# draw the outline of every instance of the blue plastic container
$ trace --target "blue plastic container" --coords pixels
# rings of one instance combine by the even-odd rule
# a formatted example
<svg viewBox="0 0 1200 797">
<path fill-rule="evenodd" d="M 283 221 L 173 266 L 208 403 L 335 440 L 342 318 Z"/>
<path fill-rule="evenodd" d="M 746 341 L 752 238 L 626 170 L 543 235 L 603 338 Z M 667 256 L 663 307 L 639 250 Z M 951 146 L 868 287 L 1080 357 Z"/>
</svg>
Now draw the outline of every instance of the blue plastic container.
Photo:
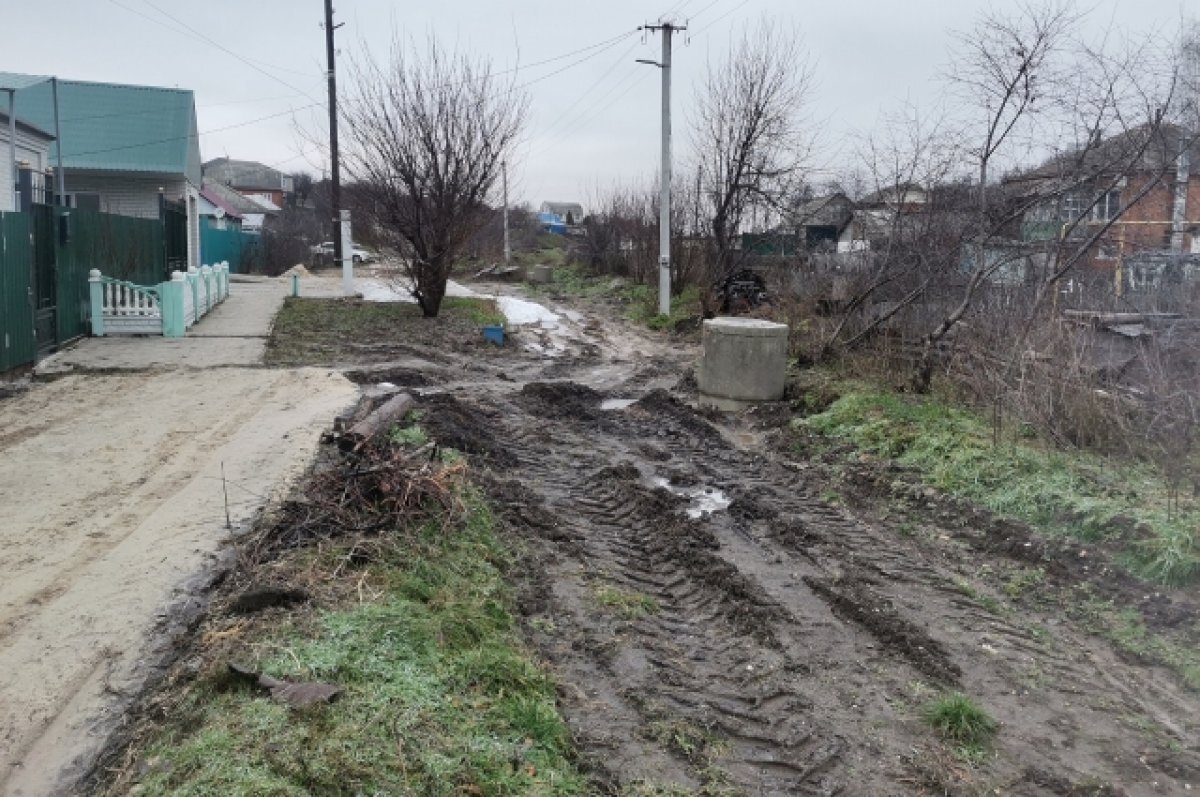
<svg viewBox="0 0 1200 797">
<path fill-rule="evenodd" d="M 484 339 L 498 346 L 504 346 L 505 334 L 504 327 L 500 325 L 483 326 L 483 335 Z"/>
</svg>

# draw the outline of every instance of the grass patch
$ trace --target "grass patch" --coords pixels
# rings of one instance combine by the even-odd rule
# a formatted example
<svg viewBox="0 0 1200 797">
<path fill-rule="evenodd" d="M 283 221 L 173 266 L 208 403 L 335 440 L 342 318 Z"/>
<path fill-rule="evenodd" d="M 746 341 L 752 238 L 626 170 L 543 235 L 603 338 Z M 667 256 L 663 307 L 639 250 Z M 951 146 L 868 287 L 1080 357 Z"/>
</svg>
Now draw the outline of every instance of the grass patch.
<svg viewBox="0 0 1200 797">
<path fill-rule="evenodd" d="M 419 448 L 428 441 L 428 437 L 424 430 L 418 425 L 414 424 L 409 426 L 397 426 L 391 429 L 389 433 L 389 437 L 391 441 L 400 445 L 412 448 Z"/>
<path fill-rule="evenodd" d="M 481 344 L 481 326 L 504 323 L 504 317 L 493 300 L 456 297 L 445 297 L 438 318 L 425 319 L 417 305 L 403 302 L 369 302 L 351 299 L 325 299 L 289 297 L 276 317 L 264 360 L 271 365 L 339 365 L 349 363 L 378 361 L 404 353 L 406 347 L 414 345 L 450 348 Z"/>
<path fill-rule="evenodd" d="M 632 320 L 656 330 L 665 331 L 675 330 L 681 322 L 692 320 L 701 316 L 702 312 L 699 289 L 693 286 L 686 287 L 679 295 L 672 297 L 670 315 L 658 314 L 658 291 L 656 287 L 642 284 L 626 286 L 623 290 L 624 296 L 628 303 L 627 316 Z"/>
<path fill-rule="evenodd" d="M 917 470 L 926 482 L 952 494 L 970 499 L 999 514 L 1020 519 L 1045 532 L 1069 535 L 1086 541 L 1111 543 L 1124 551 L 1128 566 L 1144 579 L 1174 586 L 1192 581 L 1200 572 L 1200 553 L 1197 543 L 1200 513 L 1194 505 L 1169 513 L 1167 486 L 1150 466 L 1132 462 L 1120 462 L 1078 451 L 1056 451 L 1018 434 L 994 446 L 991 425 L 978 416 L 930 398 L 914 398 L 865 387 L 848 389 L 822 411 L 797 422 L 825 435 L 848 440 L 857 446 Z"/>
<path fill-rule="evenodd" d="M 587 782 L 573 766 L 568 731 L 557 711 L 555 685 L 520 642 L 512 614 L 513 596 L 503 576 L 511 557 L 496 535 L 493 515 L 478 494 L 461 487 L 465 514 L 449 527 L 439 521 L 393 532 L 395 537 L 365 569 L 333 567 L 346 561 L 350 545 L 297 555 L 296 569 L 322 563 L 343 594 L 325 608 L 257 626 L 238 641 L 235 653 L 278 678 L 334 682 L 345 690 L 334 704 L 302 710 L 290 710 L 245 687 L 229 685 L 220 659 L 185 692 L 181 704 L 145 751 L 146 770 L 137 787 L 141 795 L 495 795 L 571 795 L 587 793 Z"/>
<path fill-rule="evenodd" d="M 502 325 L 506 323 L 506 318 L 500 310 L 494 300 L 465 297 L 452 297 L 448 296 L 443 298 L 440 313 L 456 319 L 464 319 L 478 326 L 497 325 Z"/>
<path fill-rule="evenodd" d="M 926 704 L 922 710 L 922 717 L 943 739 L 965 758 L 976 759 L 984 753 L 998 730 L 996 722 L 971 698 L 961 693 L 950 693 Z"/>
<path fill-rule="evenodd" d="M 595 589 L 595 596 L 598 603 L 603 606 L 612 610 L 622 618 L 628 620 L 635 620 L 649 615 L 656 614 L 659 610 L 659 605 L 653 597 L 632 591 L 623 590 L 606 585 Z"/>
<path fill-rule="evenodd" d="M 1141 615 L 1137 610 L 1127 607 L 1118 607 L 1113 602 L 1083 595 L 1072 608 L 1071 612 L 1080 619 L 1088 630 L 1111 641 L 1118 649 L 1135 658 L 1162 663 L 1177 673 L 1186 687 L 1200 692 L 1200 651 L 1192 645 L 1179 643 L 1153 631 L 1147 627 Z"/>
</svg>

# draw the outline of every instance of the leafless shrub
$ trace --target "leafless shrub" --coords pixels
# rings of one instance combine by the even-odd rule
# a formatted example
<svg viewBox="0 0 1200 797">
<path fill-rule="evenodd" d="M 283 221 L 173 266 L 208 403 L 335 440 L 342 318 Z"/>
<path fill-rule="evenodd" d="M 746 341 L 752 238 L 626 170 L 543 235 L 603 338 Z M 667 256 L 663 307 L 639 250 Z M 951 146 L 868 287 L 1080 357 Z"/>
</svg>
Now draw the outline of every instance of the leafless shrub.
<svg viewBox="0 0 1200 797">
<path fill-rule="evenodd" d="M 349 87 L 340 107 L 346 144 L 343 157 L 347 170 L 370 201 L 369 206 L 377 225 L 405 244 L 413 256 L 404 260 L 412 286 L 410 291 L 428 318 L 438 313 L 452 267 L 459 252 L 487 218 L 488 201 L 500 175 L 502 161 L 515 143 L 526 117 L 529 97 L 512 82 L 497 78 L 488 61 L 445 50 L 431 36 L 421 55 L 413 55 L 415 44 L 393 40 L 390 62 L 381 62 L 368 53 L 351 59 Z"/>
</svg>

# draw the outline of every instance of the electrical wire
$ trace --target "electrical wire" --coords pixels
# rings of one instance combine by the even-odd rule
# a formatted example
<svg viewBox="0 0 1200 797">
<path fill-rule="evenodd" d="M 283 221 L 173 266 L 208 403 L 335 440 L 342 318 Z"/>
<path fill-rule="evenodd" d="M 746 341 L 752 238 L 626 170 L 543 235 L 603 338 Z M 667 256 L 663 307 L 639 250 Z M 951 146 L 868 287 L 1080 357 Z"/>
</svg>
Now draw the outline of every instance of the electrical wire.
<svg viewBox="0 0 1200 797">
<path fill-rule="evenodd" d="M 139 111 L 124 111 L 93 115 L 62 117 L 61 122 L 71 122 L 118 117 L 140 116 L 165 113 L 162 109 L 148 109 Z M 271 97 L 246 99 L 215 103 L 207 103 L 196 106 L 198 110 L 250 103 L 259 103 L 298 98 L 304 95 L 290 94 Z"/>
<path fill-rule="evenodd" d="M 616 70 L 637 47 L 640 42 L 635 42 L 618 57 L 617 61 L 586 89 L 580 92 L 574 101 L 547 125 L 542 134 L 547 136 L 581 101 L 590 96 L 597 86 Z"/>
<path fill-rule="evenodd" d="M 592 59 L 617 46 L 621 40 L 619 39 L 614 41 L 603 49 L 584 57 L 548 74 L 533 79 L 514 87 L 515 90 L 523 89 L 535 84 L 556 76 L 585 62 Z M 635 29 L 622 36 L 622 39 L 637 33 Z"/>
<path fill-rule="evenodd" d="M 261 74 L 302 95 L 316 104 L 322 104 L 315 97 L 277 76 L 267 71 L 250 60 L 233 51 L 147 0 L 142 0 L 145 4 L 178 25 L 182 30 L 124 4 L 118 0 L 109 0 L 112 4 L 172 31 L 183 35 L 187 35 L 184 31 L 188 32 L 193 36 L 230 55 Z"/>
<path fill-rule="evenodd" d="M 704 27 L 692 34 L 693 37 L 698 36 L 707 31 L 717 24 L 743 8 L 751 2 L 751 0 L 744 0 L 740 4 L 719 16 L 710 23 Z"/>
<path fill-rule="evenodd" d="M 176 136 L 102 149 L 80 152 L 64 153 L 64 157 L 77 157 L 125 150 L 165 143 L 188 140 L 211 134 L 240 128 L 278 117 L 285 116 L 300 111 L 320 106 L 319 102 L 309 105 L 263 116 L 243 122 L 181 136 Z"/>
</svg>

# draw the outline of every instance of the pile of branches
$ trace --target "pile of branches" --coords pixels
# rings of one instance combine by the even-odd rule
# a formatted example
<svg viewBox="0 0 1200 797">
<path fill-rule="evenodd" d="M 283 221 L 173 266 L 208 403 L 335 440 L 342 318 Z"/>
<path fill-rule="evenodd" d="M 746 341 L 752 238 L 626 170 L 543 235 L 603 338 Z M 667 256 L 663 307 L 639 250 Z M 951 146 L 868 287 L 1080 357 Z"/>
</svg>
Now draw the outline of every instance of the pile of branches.
<svg viewBox="0 0 1200 797">
<path fill-rule="evenodd" d="M 330 453 L 332 459 L 310 476 L 302 492 L 283 504 L 274 522 L 255 540 L 252 550 L 243 552 L 253 561 L 263 561 L 283 551 L 335 539 L 358 539 L 376 537 L 432 520 L 448 524 L 464 513 L 456 488 L 466 467 L 462 461 L 444 463 L 440 447 L 432 441 L 415 448 L 391 438 L 391 418 L 376 423 L 369 436 L 355 431 L 390 406 L 391 402 L 371 413 L 348 432 L 329 435 L 326 442 L 338 443 L 338 451 Z"/>
</svg>

